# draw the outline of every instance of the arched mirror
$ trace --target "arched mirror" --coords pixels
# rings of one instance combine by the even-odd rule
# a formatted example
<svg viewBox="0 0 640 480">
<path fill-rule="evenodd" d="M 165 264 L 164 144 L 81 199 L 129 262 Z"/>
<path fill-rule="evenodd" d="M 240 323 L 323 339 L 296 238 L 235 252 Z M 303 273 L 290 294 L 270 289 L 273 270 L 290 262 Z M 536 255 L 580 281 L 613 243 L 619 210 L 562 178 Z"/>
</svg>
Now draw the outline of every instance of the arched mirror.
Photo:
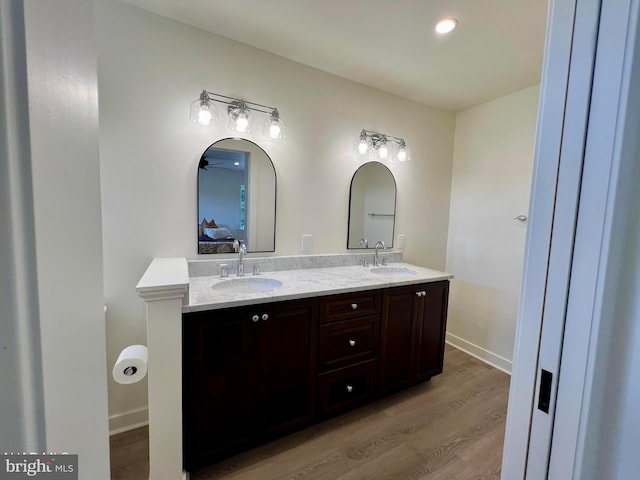
<svg viewBox="0 0 640 480">
<path fill-rule="evenodd" d="M 244 139 L 228 138 L 216 142 L 206 149 L 199 161 L 198 176 L 198 254 L 229 253 L 234 251 L 233 244 L 236 239 L 245 243 L 248 252 L 271 252 L 275 250 L 276 178 L 273 162 L 263 149 L 253 142 Z"/>
<path fill-rule="evenodd" d="M 377 241 L 383 241 L 386 247 L 393 247 L 393 242 L 395 219 L 396 189 L 396 183 L 392 173 L 386 166 L 378 162 L 368 162 L 358 168 L 351 181 L 349 214 L 347 248 L 351 249 L 364 248 L 374 248 Z"/>
</svg>

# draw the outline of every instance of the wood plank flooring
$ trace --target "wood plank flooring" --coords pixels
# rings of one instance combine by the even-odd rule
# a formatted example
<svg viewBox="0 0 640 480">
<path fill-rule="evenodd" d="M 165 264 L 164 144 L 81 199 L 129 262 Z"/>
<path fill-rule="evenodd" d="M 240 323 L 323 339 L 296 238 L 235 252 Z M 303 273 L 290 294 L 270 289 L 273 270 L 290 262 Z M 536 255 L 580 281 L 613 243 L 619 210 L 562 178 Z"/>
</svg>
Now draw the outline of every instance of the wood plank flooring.
<svg viewBox="0 0 640 480">
<path fill-rule="evenodd" d="M 421 385 L 280 439 L 191 474 L 191 480 L 338 480 L 408 480 L 418 479 L 441 480 L 480 480 L 499 479 L 509 386 L 509 376 L 492 368 L 452 347 L 446 346 L 444 373 Z M 148 429 L 142 428 L 111 437 L 111 479 L 116 480 L 148 479 Z"/>
</svg>

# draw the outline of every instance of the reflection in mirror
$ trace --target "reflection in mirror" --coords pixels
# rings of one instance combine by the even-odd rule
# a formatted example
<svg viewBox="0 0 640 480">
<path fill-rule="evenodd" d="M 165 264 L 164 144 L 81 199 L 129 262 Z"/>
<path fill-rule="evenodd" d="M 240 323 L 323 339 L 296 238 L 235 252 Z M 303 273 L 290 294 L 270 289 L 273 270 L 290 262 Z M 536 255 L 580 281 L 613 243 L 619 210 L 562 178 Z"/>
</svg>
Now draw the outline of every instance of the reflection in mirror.
<svg viewBox="0 0 640 480">
<path fill-rule="evenodd" d="M 388 249 L 393 246 L 394 225 L 395 221 L 396 183 L 392 173 L 386 166 L 378 162 L 369 162 L 360 166 L 354 175 L 351 182 L 349 216 L 347 248 L 369 248 L 373 249 L 378 241 L 383 241 Z"/>
<path fill-rule="evenodd" d="M 246 244 L 247 252 L 269 252 L 275 250 L 275 219 L 276 179 L 274 166 L 266 152 L 253 142 L 242 139 L 229 138 L 213 143 L 200 157 L 198 172 L 198 254 L 229 253 L 234 251 L 233 244 L 236 239 Z"/>
</svg>

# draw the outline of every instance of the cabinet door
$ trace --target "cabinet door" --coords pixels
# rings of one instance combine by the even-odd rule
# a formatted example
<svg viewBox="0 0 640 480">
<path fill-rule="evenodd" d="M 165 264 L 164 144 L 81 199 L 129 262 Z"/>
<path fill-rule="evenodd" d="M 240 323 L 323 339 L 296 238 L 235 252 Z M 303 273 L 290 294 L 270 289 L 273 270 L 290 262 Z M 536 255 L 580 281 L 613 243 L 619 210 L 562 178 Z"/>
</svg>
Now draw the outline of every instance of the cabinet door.
<svg viewBox="0 0 640 480">
<path fill-rule="evenodd" d="M 381 393 L 384 394 L 411 385 L 413 369 L 412 364 L 412 329 L 414 313 L 414 303 L 420 298 L 416 294 L 418 286 L 385 289 L 383 296 L 383 306 L 380 337 L 381 341 L 380 347 L 379 386 Z"/>
<path fill-rule="evenodd" d="M 317 344 L 317 300 L 302 300 L 297 301 L 266 304 L 259 307 L 260 323 L 260 332 L 258 352 L 258 419 L 261 432 L 268 436 L 304 425 L 312 420 L 314 411 Z"/>
<path fill-rule="evenodd" d="M 257 326 L 250 321 L 246 311 L 234 309 L 211 311 L 184 315 L 183 354 L 184 359 L 183 398 L 184 447 L 185 466 L 189 470 L 201 467 L 244 448 L 250 443 L 254 423 L 252 415 L 255 403 L 256 368 L 254 354 L 256 348 L 254 330 Z"/>
<path fill-rule="evenodd" d="M 416 325 L 416 340 L 414 344 L 416 364 L 416 381 L 424 381 L 429 379 L 433 376 L 442 373 L 446 327 L 449 281 L 422 284 L 420 289 L 426 293 L 421 299 L 420 311 Z"/>
</svg>

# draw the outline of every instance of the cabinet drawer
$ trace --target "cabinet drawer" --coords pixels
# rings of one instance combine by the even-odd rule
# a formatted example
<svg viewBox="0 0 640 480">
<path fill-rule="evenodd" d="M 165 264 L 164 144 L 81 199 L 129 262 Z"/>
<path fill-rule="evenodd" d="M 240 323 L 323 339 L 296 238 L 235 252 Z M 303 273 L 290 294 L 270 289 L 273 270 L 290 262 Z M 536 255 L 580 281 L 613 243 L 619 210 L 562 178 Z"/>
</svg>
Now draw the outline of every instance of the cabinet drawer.
<svg viewBox="0 0 640 480">
<path fill-rule="evenodd" d="M 372 360 L 348 367 L 319 375 L 319 402 L 318 409 L 320 415 L 324 416 L 335 412 L 353 407 L 370 399 L 374 392 L 377 367 L 377 360 Z"/>
<path fill-rule="evenodd" d="M 381 307 L 381 291 L 367 291 L 365 292 L 359 292 L 335 295 L 321 299 L 320 314 L 320 323 L 326 323 L 369 315 L 379 314 Z"/>
<path fill-rule="evenodd" d="M 378 353 L 380 317 L 376 315 L 351 320 L 347 320 L 321 325 L 319 339 L 319 369 L 324 372 L 375 358 Z"/>
</svg>

